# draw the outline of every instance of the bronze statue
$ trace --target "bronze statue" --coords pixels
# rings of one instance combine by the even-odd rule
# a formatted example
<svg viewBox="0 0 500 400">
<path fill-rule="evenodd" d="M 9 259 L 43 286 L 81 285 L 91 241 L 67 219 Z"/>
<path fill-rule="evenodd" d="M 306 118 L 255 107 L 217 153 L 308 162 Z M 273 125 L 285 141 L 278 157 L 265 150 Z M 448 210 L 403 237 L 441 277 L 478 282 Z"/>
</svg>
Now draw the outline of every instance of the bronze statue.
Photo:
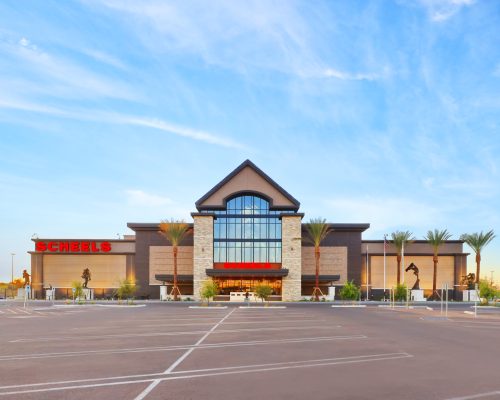
<svg viewBox="0 0 500 400">
<path fill-rule="evenodd" d="M 25 287 L 30 284 L 30 274 L 26 272 L 28 271 L 26 269 L 24 270 L 23 271 L 24 286 L 22 287 Z"/>
<path fill-rule="evenodd" d="M 463 285 L 467 286 L 468 291 L 469 290 L 473 290 L 475 287 L 475 273 L 470 273 L 462 277 L 460 284 Z"/>
<path fill-rule="evenodd" d="M 420 290 L 419 283 L 420 283 L 419 274 L 419 270 L 417 266 L 413 263 L 411 263 L 406 269 L 405 271 L 408 272 L 406 271 L 412 270 L 417 279 L 416 280 L 411 290 Z"/>
<path fill-rule="evenodd" d="M 85 268 L 83 271 L 81 278 L 84 280 L 83 284 L 83 288 L 87 288 L 88 282 L 89 281 L 91 280 L 91 274 L 89 268 Z"/>
</svg>

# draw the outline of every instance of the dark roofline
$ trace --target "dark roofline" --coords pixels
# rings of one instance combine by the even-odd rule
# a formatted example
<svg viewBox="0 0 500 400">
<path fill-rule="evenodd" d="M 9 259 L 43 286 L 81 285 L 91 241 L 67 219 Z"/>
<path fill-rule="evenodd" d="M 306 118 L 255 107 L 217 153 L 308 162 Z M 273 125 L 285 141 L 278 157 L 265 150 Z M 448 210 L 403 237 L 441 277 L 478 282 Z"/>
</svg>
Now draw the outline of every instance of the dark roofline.
<svg viewBox="0 0 500 400">
<path fill-rule="evenodd" d="M 137 240 L 133 239 L 118 239 L 116 238 L 112 239 L 86 238 L 31 238 L 31 241 L 35 242 L 42 241 L 82 241 L 103 242 L 110 242 L 114 243 L 119 242 L 119 243 L 128 242 L 134 242 Z"/>
<path fill-rule="evenodd" d="M 127 223 L 127 227 L 131 229 L 136 232 L 137 231 L 159 231 L 159 223 Z M 193 224 L 191 223 L 186 223 L 188 226 L 191 231 L 193 228 Z"/>
<path fill-rule="evenodd" d="M 277 183 L 251 161 L 248 159 L 242 163 L 228 175 L 197 201 L 195 203 L 196 208 L 199 210 L 205 208 L 200 205 L 212 195 L 228 182 L 236 175 L 246 167 L 250 167 L 269 183 L 291 202 L 294 204 L 296 210 L 298 210 L 300 206 L 300 202 L 291 195 Z"/>
<path fill-rule="evenodd" d="M 327 223 L 328 227 L 329 230 L 335 232 L 363 232 L 367 230 L 370 226 L 370 224 L 368 223 Z M 304 230 L 307 224 L 307 221 L 306 223 L 302 223 L 302 229 Z"/>
<path fill-rule="evenodd" d="M 448 243 L 453 244 L 461 244 L 466 243 L 462 240 L 447 240 L 442 242 L 444 244 Z M 419 244 L 424 243 L 428 244 L 430 243 L 426 240 L 421 239 L 423 240 L 414 240 L 407 242 L 406 242 L 409 246 L 413 243 L 415 243 Z M 362 240 L 362 243 L 384 243 L 384 239 L 374 240 L 370 240 L 366 239 L 368 240 Z M 392 240 L 388 237 L 387 242 L 388 244 L 392 244 Z"/>
</svg>

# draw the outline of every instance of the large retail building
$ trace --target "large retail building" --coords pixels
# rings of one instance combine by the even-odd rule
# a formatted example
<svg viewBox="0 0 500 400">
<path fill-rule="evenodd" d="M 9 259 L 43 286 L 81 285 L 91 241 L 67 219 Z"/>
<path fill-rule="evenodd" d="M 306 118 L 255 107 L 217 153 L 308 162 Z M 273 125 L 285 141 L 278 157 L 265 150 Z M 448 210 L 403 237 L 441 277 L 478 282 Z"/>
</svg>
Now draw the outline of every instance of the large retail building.
<svg viewBox="0 0 500 400">
<path fill-rule="evenodd" d="M 299 300 L 304 296 L 310 296 L 313 289 L 315 269 L 314 249 L 308 241 L 299 202 L 253 163 L 246 160 L 195 203 L 196 211 L 192 213 L 193 222 L 189 226 L 189 233 L 179 247 L 178 272 L 181 293 L 198 299 L 201 284 L 210 277 L 218 282 L 220 290 L 219 300 L 228 300 L 231 292 L 251 291 L 257 283 L 266 282 L 273 288 L 273 300 Z M 173 278 L 173 249 L 159 230 L 159 222 L 151 223 L 127 223 L 136 235 L 127 235 L 122 239 L 33 239 L 35 248 L 31 253 L 32 286 L 34 297 L 41 298 L 48 287 L 56 288 L 56 298 L 71 297 L 71 282 L 80 281 L 83 268 L 89 268 L 91 276 L 88 287 L 94 289 L 95 298 L 112 296 L 121 279 L 132 279 L 139 285 L 138 298 L 160 298 L 160 285 L 171 285 Z M 325 294 L 329 285 L 340 286 L 352 280 L 375 298 L 382 296 L 383 288 L 390 288 L 396 284 L 396 253 L 392 245 L 387 246 L 384 264 L 384 240 L 362 241 L 362 233 L 369 228 L 369 223 L 329 223 L 330 232 L 321 244 L 320 287 Z M 460 280 L 466 273 L 467 254 L 463 252 L 463 241 L 448 241 L 440 249 L 437 283 L 438 288 L 448 284 L 455 299 L 461 298 Z M 405 249 L 404 267 L 413 262 L 420 269 L 420 287 L 430 294 L 433 274 L 433 250 L 426 241 L 416 241 L 407 245 Z M 411 287 L 415 280 L 413 271 L 403 273 L 403 280 Z"/>
</svg>

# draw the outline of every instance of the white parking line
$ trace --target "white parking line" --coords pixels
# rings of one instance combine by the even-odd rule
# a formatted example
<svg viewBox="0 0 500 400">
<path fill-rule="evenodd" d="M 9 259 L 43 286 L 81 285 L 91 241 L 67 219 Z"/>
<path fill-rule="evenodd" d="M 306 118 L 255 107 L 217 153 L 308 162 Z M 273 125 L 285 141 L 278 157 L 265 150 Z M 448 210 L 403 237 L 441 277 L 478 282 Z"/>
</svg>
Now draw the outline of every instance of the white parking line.
<svg viewBox="0 0 500 400">
<path fill-rule="evenodd" d="M 46 353 L 28 354 L 24 355 L 18 354 L 14 355 L 0 356 L 0 362 L 16 360 L 41 359 L 50 358 L 69 357 L 89 355 L 103 355 L 114 354 L 137 353 L 148 352 L 171 351 L 187 350 L 193 347 L 207 349 L 214 349 L 228 347 L 257 346 L 262 345 L 271 345 L 293 343 L 313 342 L 343 340 L 368 339 L 366 335 L 345 335 L 343 336 L 310 337 L 302 338 L 276 339 L 249 341 L 235 342 L 227 342 L 208 344 L 202 344 L 198 346 L 192 345 L 183 345 L 130 348 L 117 349 L 95 350 L 64 352 Z"/>
<path fill-rule="evenodd" d="M 159 383 L 163 381 L 185 379 L 189 379 L 224 375 L 257 373 L 282 370 L 349 364 L 379 361 L 401 359 L 413 357 L 410 353 L 400 352 L 398 353 L 387 353 L 335 358 L 309 360 L 264 364 L 259 364 L 217 368 L 193 370 L 175 371 L 169 373 L 157 374 L 150 374 L 82 380 L 40 383 L 33 384 L 13 385 L 0 387 L 0 390 L 13 389 L 21 389 L 8 392 L 0 392 L 0 396 L 19 394 L 81 389 L 111 386 L 152 382 L 150 386 L 155 382 Z M 138 378 L 144 377 L 150 377 L 147 379 L 140 379 L 124 380 L 112 382 L 82 384 L 78 385 L 73 383 L 99 382 L 111 380 Z M 38 389 L 27 389 L 30 388 L 53 385 L 54 386 L 71 384 L 75 385 L 42 388 Z M 138 397 L 135 399 L 141 399 L 145 397 Z"/>
<path fill-rule="evenodd" d="M 9 341 L 9 343 L 46 342 L 50 341 L 83 340 L 109 339 L 114 338 L 154 337 L 159 336 L 172 336 L 193 335 L 206 334 L 208 331 L 192 331 L 170 332 L 148 333 L 126 334 L 101 335 L 83 336 L 63 336 L 45 337 L 33 339 L 17 339 Z M 293 330 L 310 330 L 331 329 L 340 328 L 342 325 L 321 325 L 315 326 L 311 325 L 309 326 L 291 327 L 287 326 L 281 327 L 233 329 L 228 329 L 215 331 L 213 334 L 248 332 L 280 331 Z"/>
<path fill-rule="evenodd" d="M 201 322 L 197 323 L 175 324 L 156 324 L 140 325 L 139 327 L 149 328 L 152 327 L 163 327 L 182 326 L 209 325 L 213 324 L 213 322 Z M 325 319 L 305 319 L 301 320 L 275 320 L 263 321 L 267 324 L 274 323 L 289 323 L 302 322 L 300 323 L 307 322 L 314 322 L 325 321 Z M 225 322 L 221 325 L 244 324 L 255 324 L 261 321 L 232 321 L 230 322 Z"/>
<path fill-rule="evenodd" d="M 203 341 L 222 323 L 236 310 L 234 308 L 216 324 L 201 338 L 194 344 L 194 346 L 189 349 L 165 370 L 163 374 L 169 374 L 193 352 L 197 346 L 200 346 Z M 145 398 L 161 381 L 155 380 L 145 389 L 137 396 L 136 395 L 135 400 L 141 400 Z"/>
<path fill-rule="evenodd" d="M 470 400 L 482 398 L 487 397 L 496 396 L 500 395 L 500 391 L 492 391 L 494 392 L 489 392 L 478 394 L 467 396 L 450 398 L 446 400 Z"/>
</svg>

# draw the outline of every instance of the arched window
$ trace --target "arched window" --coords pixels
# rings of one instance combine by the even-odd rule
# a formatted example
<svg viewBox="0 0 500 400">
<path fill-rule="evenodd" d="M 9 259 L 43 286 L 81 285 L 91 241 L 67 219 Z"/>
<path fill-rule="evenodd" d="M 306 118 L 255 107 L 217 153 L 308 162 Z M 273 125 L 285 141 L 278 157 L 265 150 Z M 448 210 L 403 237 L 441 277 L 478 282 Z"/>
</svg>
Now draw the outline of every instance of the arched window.
<svg viewBox="0 0 500 400">
<path fill-rule="evenodd" d="M 281 220 L 279 216 L 280 211 L 269 211 L 269 201 L 256 195 L 239 195 L 227 201 L 226 210 L 219 210 L 214 221 L 214 263 L 235 262 L 260 262 L 281 263 Z"/>
</svg>

